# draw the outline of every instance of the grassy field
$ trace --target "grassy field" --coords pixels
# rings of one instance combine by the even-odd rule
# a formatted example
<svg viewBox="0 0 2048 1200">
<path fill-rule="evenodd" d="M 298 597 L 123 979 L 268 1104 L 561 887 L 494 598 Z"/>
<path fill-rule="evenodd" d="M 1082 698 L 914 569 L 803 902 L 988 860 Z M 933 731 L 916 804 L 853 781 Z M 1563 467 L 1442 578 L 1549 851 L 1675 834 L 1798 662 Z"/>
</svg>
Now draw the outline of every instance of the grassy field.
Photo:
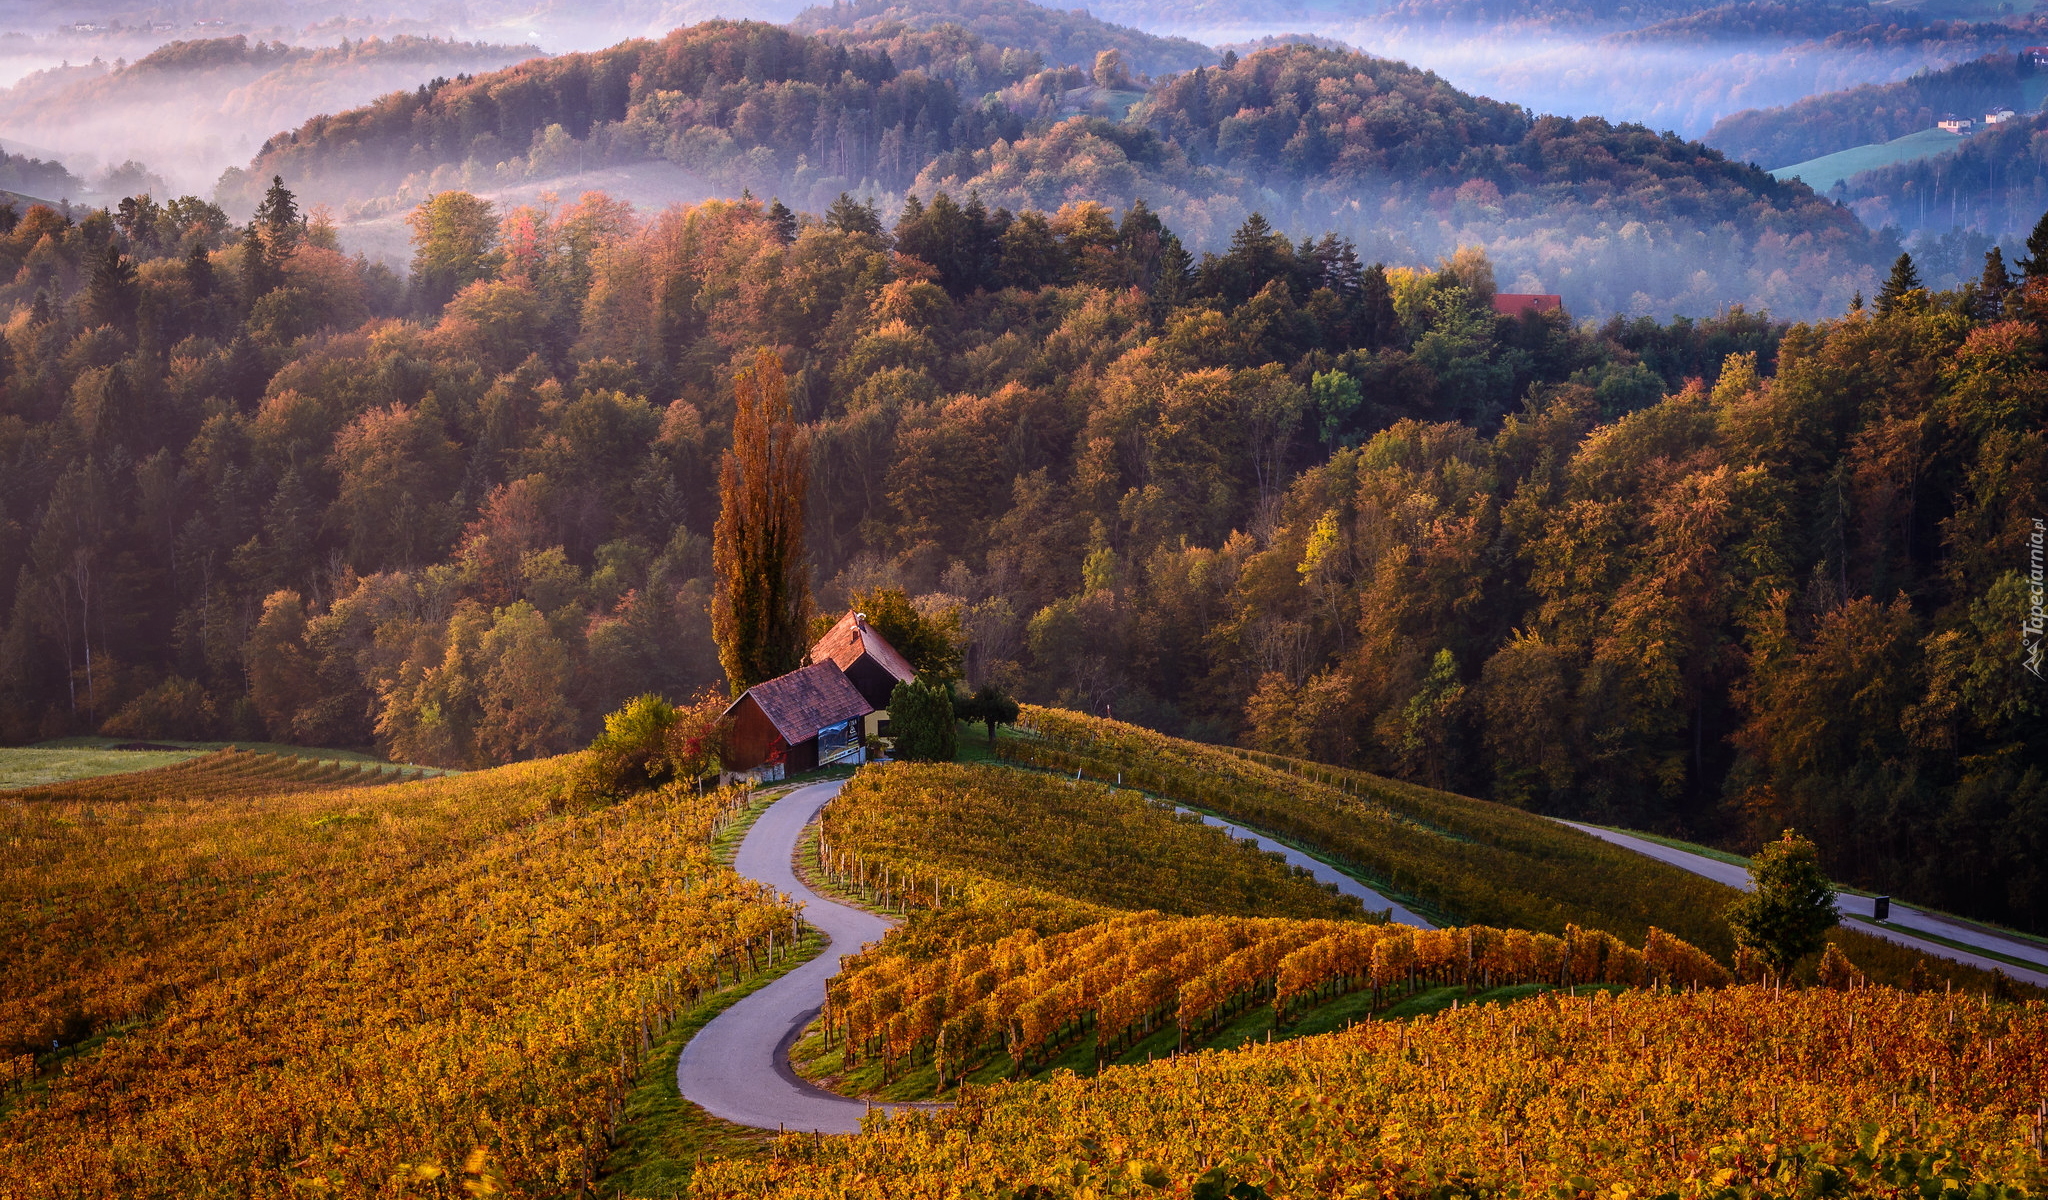
<svg viewBox="0 0 2048 1200">
<path fill-rule="evenodd" d="M 327 763 L 390 765 L 386 759 L 365 751 L 259 742 L 194 741 L 152 739 L 143 743 L 149 750 L 120 750 L 113 747 L 139 744 L 133 740 L 92 735 L 40 742 L 26 747 L 0 748 L 0 791 L 143 770 L 169 765 L 230 747 L 255 753 L 292 757 Z M 459 773 L 448 769 L 397 763 L 418 775 L 431 776 Z"/>
<path fill-rule="evenodd" d="M 1824 194 L 1841 181 L 1861 172 L 1931 157 L 1958 148 L 1964 139 L 1936 128 L 1930 128 L 1888 142 L 1867 144 L 1772 170 L 1769 174 L 1780 180 L 1801 179 L 1816 191 Z"/>
<path fill-rule="evenodd" d="M 134 751 L 36 746 L 0 748 L 0 791 L 11 790 L 148 769 L 186 761 L 206 753 L 202 750 Z"/>
</svg>

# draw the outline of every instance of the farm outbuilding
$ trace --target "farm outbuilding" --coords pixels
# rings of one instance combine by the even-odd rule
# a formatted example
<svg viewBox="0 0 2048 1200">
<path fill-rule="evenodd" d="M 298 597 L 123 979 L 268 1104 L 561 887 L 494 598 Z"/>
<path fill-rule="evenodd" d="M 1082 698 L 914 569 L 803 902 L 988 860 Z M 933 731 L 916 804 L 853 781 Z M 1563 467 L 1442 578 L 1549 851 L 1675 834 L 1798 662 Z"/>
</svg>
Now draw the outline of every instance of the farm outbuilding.
<svg viewBox="0 0 2048 1200">
<path fill-rule="evenodd" d="M 834 762 L 864 762 L 864 720 L 874 709 L 835 662 L 827 660 L 753 686 L 725 711 L 732 723 L 726 768 L 741 773 L 776 764 L 788 772 L 801 772 Z"/>
</svg>

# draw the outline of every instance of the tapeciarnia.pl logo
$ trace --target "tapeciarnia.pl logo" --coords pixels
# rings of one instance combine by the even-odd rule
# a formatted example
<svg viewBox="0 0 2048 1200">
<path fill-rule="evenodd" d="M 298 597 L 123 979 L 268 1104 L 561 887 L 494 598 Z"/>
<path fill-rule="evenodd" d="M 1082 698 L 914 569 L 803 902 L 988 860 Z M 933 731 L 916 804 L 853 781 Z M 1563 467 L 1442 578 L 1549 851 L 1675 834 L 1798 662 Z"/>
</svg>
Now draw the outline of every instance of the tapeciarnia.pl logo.
<svg viewBox="0 0 2048 1200">
<path fill-rule="evenodd" d="M 2048 522 L 2035 517 L 2030 538 L 2030 571 L 2028 579 L 2028 609 L 2023 619 L 2022 632 L 2024 665 L 2037 679 L 2042 678 L 2044 628 L 2048 628 L 2048 612 L 2044 612 L 2044 540 L 2048 540 Z"/>
</svg>

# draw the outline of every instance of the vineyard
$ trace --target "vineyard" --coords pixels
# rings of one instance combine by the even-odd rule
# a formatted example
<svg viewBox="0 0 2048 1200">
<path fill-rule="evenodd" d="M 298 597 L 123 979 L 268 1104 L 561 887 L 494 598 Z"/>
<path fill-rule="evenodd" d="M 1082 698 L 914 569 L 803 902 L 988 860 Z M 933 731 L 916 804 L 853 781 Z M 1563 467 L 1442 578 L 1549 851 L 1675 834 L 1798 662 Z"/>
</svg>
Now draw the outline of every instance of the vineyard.
<svg viewBox="0 0 2048 1200">
<path fill-rule="evenodd" d="M 1357 772 L 1172 738 L 1137 726 L 1056 709 L 1027 706 L 1021 721 L 1028 735 L 997 741 L 998 754 L 1016 764 L 1123 781 L 1315 848 L 1329 860 L 1448 924 L 1482 924 L 1562 935 L 1570 925 L 1604 929 L 1638 943 L 1654 928 L 1665 930 L 1730 963 L 1734 947 L 1722 914 L 1736 893 L 1722 885 L 1623 849 L 1523 810 Z M 1843 927 L 1830 934 L 1874 981 L 1919 987 L 1943 982 L 1978 992 L 2041 997 L 2042 990 Z"/>
<path fill-rule="evenodd" d="M 1274 1197 L 1701 1197 L 1963 1197 L 2014 1200 L 2048 1186 L 2042 1164 L 2043 1102 L 2048 1089 L 2048 1009 L 1960 995 L 1913 995 L 1882 988 L 1786 991 L 1751 986 L 1693 992 L 1553 993 L 1512 1005 L 1462 1008 L 1410 1023 L 1368 1022 L 1338 1034 L 1108 1070 L 1092 1078 L 1057 1073 L 1047 1082 L 969 1089 L 952 1112 L 900 1118 L 848 1139 L 783 1139 L 773 1159 L 708 1163 L 697 1175 L 695 1195 L 706 1200 L 1000 1197 L 1221 1196 L 1234 1184 Z"/>
<path fill-rule="evenodd" d="M 0 844 L 11 848 L 0 882 L 0 1029 L 10 1055 L 0 1088 L 0 1196 L 12 1197 L 464 1194 L 461 1181 L 511 1194 L 565 1194 L 587 1186 L 606 1154 L 627 1085 L 652 1038 L 706 993 L 757 971 L 800 930 L 782 901 L 715 864 L 709 844 L 735 812 L 739 794 L 660 790 L 597 812 L 561 811 L 566 759 L 393 786 L 209 798 L 209 785 L 149 785 L 146 802 L 111 806 L 108 798 L 0 802 Z"/>
<path fill-rule="evenodd" d="M 822 1018 L 799 1052 L 816 1073 L 900 1083 L 887 1093 L 899 1097 L 940 1092 L 969 1078 L 1030 1075 L 1081 1046 L 1095 1071 L 1167 1028 L 1176 1035 L 1168 1051 L 1185 1051 L 1253 1009 L 1268 1008 L 1280 1027 L 1337 998 L 1370 989 L 1370 1009 L 1429 986 L 1459 986 L 1471 994 L 1514 985 L 1712 986 L 1729 980 L 1712 956 L 1653 928 L 1640 951 L 1605 933 L 1567 926 L 1563 937 L 1483 927 L 1430 931 L 1361 922 L 1362 910 L 1276 859 L 1131 791 L 1034 772 L 998 768 L 899 764 L 862 771 L 824 811 L 815 852 L 818 872 L 862 901 L 910 913 L 907 923 L 846 963 L 829 986 Z"/>
<path fill-rule="evenodd" d="M 1025 1074 L 1066 1046 L 1092 1034 L 1097 1068 L 1168 1021 L 1179 1031 L 1177 1049 L 1185 1050 L 1253 1006 L 1271 1005 L 1279 1022 L 1340 995 L 1370 987 L 1375 1007 L 1397 990 L 1411 993 L 1425 983 L 1479 990 L 1514 984 L 1692 987 L 1726 985 L 1730 976 L 1708 954 L 1654 929 L 1641 952 L 1602 932 L 1569 928 L 1564 938 L 1482 927 L 1420 931 L 1404 926 L 1282 919 L 1175 918 L 1149 912 L 1119 917 L 1046 939 L 1029 929 L 932 958 L 903 953 L 885 942 L 848 961 L 828 988 L 824 1036 L 844 1044 L 849 1061 L 879 1055 L 885 1068 L 922 1056 L 933 1065 L 940 1090 L 999 1052 Z"/>
<path fill-rule="evenodd" d="M 94 803 L 174 802 L 193 796 L 221 799 L 385 785 L 422 777 L 422 769 L 343 761 L 326 761 L 283 754 L 256 753 L 231 748 L 180 763 L 139 771 L 103 775 L 8 792 L 8 801 Z"/>
<path fill-rule="evenodd" d="M 899 763 L 865 769 L 846 785 L 822 816 L 823 840 L 842 857 L 833 869 L 880 882 L 965 875 L 1059 894 L 1080 902 L 1124 910 L 1155 909 L 1169 914 L 1360 918 L 1364 910 L 1354 898 L 1341 896 L 1279 860 L 1140 793 L 997 767 Z"/>
</svg>

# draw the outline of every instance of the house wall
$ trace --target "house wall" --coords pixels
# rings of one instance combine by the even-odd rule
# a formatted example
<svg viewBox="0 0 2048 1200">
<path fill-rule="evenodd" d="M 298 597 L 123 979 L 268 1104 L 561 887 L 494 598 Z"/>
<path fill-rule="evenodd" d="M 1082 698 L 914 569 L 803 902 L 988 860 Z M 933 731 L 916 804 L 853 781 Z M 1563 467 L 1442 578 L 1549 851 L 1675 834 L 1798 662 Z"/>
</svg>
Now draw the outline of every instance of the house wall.
<svg viewBox="0 0 2048 1200">
<path fill-rule="evenodd" d="M 790 746 L 788 751 L 786 772 L 791 774 L 815 769 L 818 765 L 818 741 L 815 735 L 810 738 Z"/>
<path fill-rule="evenodd" d="M 734 721 L 728 745 L 732 760 L 725 764 L 728 770 L 748 770 L 768 760 L 783 743 L 780 735 L 773 724 L 750 695 L 742 699 L 734 711 Z M 815 766 L 815 743 L 813 739 L 812 759 Z"/>
<path fill-rule="evenodd" d="M 849 667 L 844 670 L 845 675 L 871 707 L 877 710 L 886 709 L 898 680 L 870 656 L 864 653 Z"/>
</svg>

